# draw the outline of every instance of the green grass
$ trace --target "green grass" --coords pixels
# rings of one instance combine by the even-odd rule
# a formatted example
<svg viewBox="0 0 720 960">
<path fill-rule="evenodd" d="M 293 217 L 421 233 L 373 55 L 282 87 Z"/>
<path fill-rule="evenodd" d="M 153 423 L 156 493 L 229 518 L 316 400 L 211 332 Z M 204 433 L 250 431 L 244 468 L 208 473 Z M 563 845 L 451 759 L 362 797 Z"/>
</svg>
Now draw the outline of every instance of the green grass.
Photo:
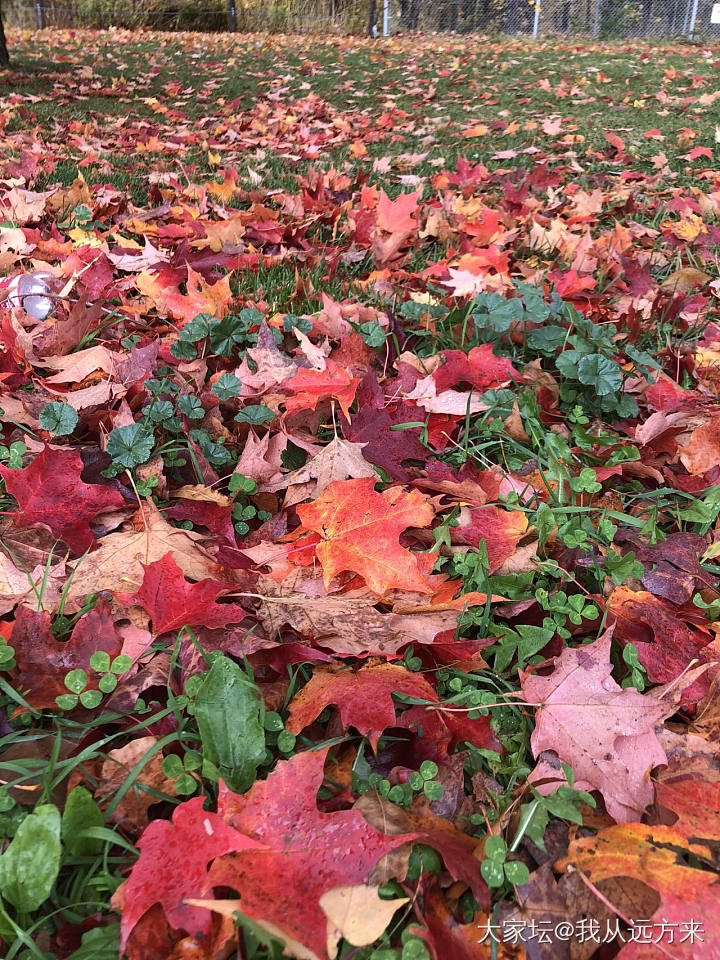
<svg viewBox="0 0 720 960">
<path fill-rule="evenodd" d="M 226 205 L 229 213 L 258 204 L 275 211 L 307 194 L 302 216 L 281 215 L 278 222 L 304 232 L 289 255 L 259 253 L 257 268 L 232 271 L 231 291 L 244 305 L 262 302 L 264 313 L 316 313 L 322 293 L 380 307 L 405 324 L 418 356 L 491 342 L 519 366 L 539 358 L 563 381 L 562 417 L 568 437 L 550 432 L 531 388 L 492 391 L 486 412 L 463 423 L 457 438 L 438 458 L 456 469 L 468 462 L 522 471 L 528 465 L 547 481 L 548 499 L 508 500 L 538 532 L 542 548 L 557 536 L 571 559 L 589 543 L 593 550 L 583 570 L 566 572 L 554 560 L 518 575 L 490 578 L 477 553 L 438 556 L 438 566 L 471 588 L 521 601 L 535 596 L 546 633 L 599 617 L 588 598 L 602 593 L 617 525 L 638 530 L 652 543 L 679 529 L 706 535 L 717 518 L 720 504 L 667 487 L 649 493 L 637 479 L 624 479 L 621 504 L 588 505 L 594 484 L 580 472 L 604 462 L 608 450 L 637 454 L 618 395 L 601 405 L 591 382 L 556 370 L 554 350 L 514 342 L 500 326 L 492 333 L 480 308 L 477 324 L 424 269 L 464 252 L 448 241 L 428 237 L 392 267 L 394 288 L 369 283 L 376 268 L 368 251 L 350 257 L 333 212 L 356 200 L 363 184 L 384 189 L 391 197 L 418 188 L 426 206 L 439 203 L 458 158 L 486 166 L 492 175 L 467 194 L 498 210 L 504 195 L 535 200 L 548 223 L 567 186 L 613 197 L 591 229 L 594 238 L 631 221 L 657 231 L 698 195 L 714 190 L 720 146 L 716 141 L 718 51 L 678 44 L 496 41 L 452 36 L 384 42 L 349 38 L 50 32 L 10 34 L 14 70 L 0 75 L 3 159 L 18 159 L 38 145 L 52 167 L 32 181 L 34 191 L 70 186 L 81 174 L 91 186 L 108 185 L 123 194 L 129 218 L 169 203 L 186 205 L 176 219 L 190 221 L 204 185 L 232 166 L 244 191 Z M 51 802 L 74 777 L 97 789 L 111 751 L 152 730 L 160 739 L 154 750 L 196 751 L 199 739 L 187 698 L 162 679 L 134 713 L 109 708 L 91 722 L 77 714 L 28 710 L 20 691 L 0 675 L 0 703 L 14 716 L 0 742 L 0 776 L 18 792 L 32 787 L 34 803 Z M 489 816 L 494 823 L 513 805 L 533 762 L 529 748 L 531 717 L 505 700 L 517 687 L 517 666 L 532 661 L 518 653 L 525 639 L 501 622 L 490 623 L 490 606 L 464 614 L 464 635 L 499 637 L 486 654 L 496 671 L 466 673 L 451 667 L 438 672 L 438 694 L 446 704 L 494 709 L 494 724 L 506 750 L 504 757 L 471 750 L 465 771 L 495 777 L 500 788 Z M 43 911 L 20 913 L 0 935 L 10 946 L 7 960 L 49 960 L 47 931 L 78 924 L 97 911 L 110 916 L 108 901 L 132 862 L 132 830 L 111 824 L 89 838 L 100 845 L 66 862 Z M 652 354 L 696 340 L 716 310 L 710 301 L 696 324 L 683 331 L 665 308 L 656 310 L 634 345 Z M 683 265 L 717 272 L 717 246 L 702 252 L 651 235 L 628 253 L 663 251 L 668 259 L 650 268 L 659 283 Z M 605 316 L 589 327 L 570 311 L 557 324 L 609 361 L 617 378 L 625 378 Z M 533 247 L 521 234 L 511 247 L 516 270 L 569 270 L 571 262 Z M 412 292 L 429 292 L 441 300 L 433 328 L 417 329 L 401 307 Z M 187 453 L 187 438 L 158 422 L 155 439 L 173 484 L 187 483 L 169 452 Z M 117 950 L 115 925 L 96 930 L 83 952 L 67 947 L 71 960 L 106 960 Z M 345 178 L 314 215 L 312 175 L 333 168 Z M 0 839 L 12 837 L 25 813 L 0 790 Z M 124 782 L 110 791 L 110 812 L 118 807 L 151 757 L 130 762 Z M 143 786 L 166 819 L 182 797 Z M 611 277 L 604 262 L 597 271 L 601 304 L 612 316 Z M 109 337 L 154 329 L 151 309 L 136 328 L 124 315 Z M 519 402 L 528 439 L 509 437 L 504 425 Z M 174 672 L 181 642 L 156 641 L 152 654 L 165 653 Z M 305 666 L 292 669 L 284 705 L 311 673 Z M 623 575 L 637 575 L 632 555 L 611 557 Z M 241 493 L 234 503 L 255 524 L 255 505 Z M 537 188 L 531 178 L 540 165 L 557 178 Z M 114 243 L 134 234 L 120 219 L 112 224 Z M 626 155 L 618 160 L 604 133 L 622 138 Z M 452 510 L 434 530 L 439 542 L 456 518 Z M 232 347 L 216 360 L 218 371 L 238 361 Z M 71 624 L 62 611 L 53 628 L 64 640 Z M 667 157 L 667 169 L 650 181 L 659 152 Z M 693 147 L 709 148 L 712 157 L 685 158 Z M 259 960 L 277 960 L 273 945 L 254 954 Z M 581 606 L 571 607 L 572 592 L 581 577 Z M 422 661 L 408 653 L 404 662 L 412 670 L 423 670 Z M 335 434 L 328 421 L 317 429 L 323 441 Z M 560 120 L 560 132 L 542 130 L 548 118 Z M 718 216 L 708 207 L 704 221 L 717 230 Z M 167 507 L 149 484 L 140 491 Z M 3 511 L 12 511 L 12 498 L 2 498 Z"/>
</svg>

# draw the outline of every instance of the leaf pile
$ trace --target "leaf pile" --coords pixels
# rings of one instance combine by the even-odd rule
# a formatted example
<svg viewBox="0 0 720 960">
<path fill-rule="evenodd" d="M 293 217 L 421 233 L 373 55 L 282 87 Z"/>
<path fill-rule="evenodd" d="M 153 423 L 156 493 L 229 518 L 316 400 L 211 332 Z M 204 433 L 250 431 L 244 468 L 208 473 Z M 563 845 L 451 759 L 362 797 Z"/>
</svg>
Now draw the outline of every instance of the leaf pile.
<svg viewBox="0 0 720 960">
<path fill-rule="evenodd" d="M 475 960 L 487 957 L 715 957 L 718 943 L 720 518 L 720 406 L 718 402 L 720 198 L 714 120 L 716 53 L 702 48 L 578 45 L 541 49 L 469 39 L 313 40 L 56 32 L 18 37 L 20 70 L 0 87 L 0 937 L 8 958 L 207 960 L 235 955 L 262 960 Z M 39 288 L 25 294 L 13 277 L 31 274 Z"/>
</svg>

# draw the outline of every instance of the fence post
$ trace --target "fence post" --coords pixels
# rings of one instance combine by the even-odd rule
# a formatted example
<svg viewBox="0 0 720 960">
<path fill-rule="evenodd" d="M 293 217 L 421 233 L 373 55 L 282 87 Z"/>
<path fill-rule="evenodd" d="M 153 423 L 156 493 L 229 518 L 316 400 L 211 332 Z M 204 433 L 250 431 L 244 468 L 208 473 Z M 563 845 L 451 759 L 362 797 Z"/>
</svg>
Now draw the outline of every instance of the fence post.
<svg viewBox="0 0 720 960">
<path fill-rule="evenodd" d="M 34 6 L 35 6 L 37 29 L 41 30 L 44 29 L 45 23 L 44 13 L 43 0 L 35 0 Z"/>
<path fill-rule="evenodd" d="M 683 24 L 681 32 L 682 36 L 687 36 L 689 18 L 692 0 L 687 0 L 685 7 L 684 17 Z"/>
<path fill-rule="evenodd" d="M 229 32 L 237 32 L 237 20 L 235 0 L 227 0 L 227 28 Z"/>
<path fill-rule="evenodd" d="M 389 0 L 383 0 L 383 37 L 389 37 Z"/>
<path fill-rule="evenodd" d="M 541 0 L 535 0 L 535 5 L 533 27 L 533 39 L 537 39 L 538 35 L 539 28 L 540 6 Z"/>
<path fill-rule="evenodd" d="M 599 36 L 600 28 L 601 4 L 601 0 L 595 0 L 594 18 L 592 35 L 595 39 Z"/>
<path fill-rule="evenodd" d="M 693 0 L 693 3 L 688 31 L 688 39 L 691 40 L 693 39 L 694 32 L 696 24 L 699 0 Z"/>
</svg>

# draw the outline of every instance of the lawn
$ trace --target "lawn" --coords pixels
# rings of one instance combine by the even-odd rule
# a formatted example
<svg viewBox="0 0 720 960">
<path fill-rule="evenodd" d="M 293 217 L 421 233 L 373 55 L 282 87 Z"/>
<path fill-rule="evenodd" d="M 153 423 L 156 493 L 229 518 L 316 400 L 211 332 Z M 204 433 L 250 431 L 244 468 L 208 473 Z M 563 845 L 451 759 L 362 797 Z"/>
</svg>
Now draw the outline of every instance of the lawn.
<svg viewBox="0 0 720 960">
<path fill-rule="evenodd" d="M 54 31 L 9 34 L 13 69 L 0 74 L 0 936 L 8 960 L 220 960 L 234 955 L 245 960 L 422 960 L 714 958 L 718 947 L 720 521 L 720 173 L 720 50 L 682 43 L 497 40 L 449 36 L 365 38 Z M 18 276 L 42 273 L 33 290 Z"/>
</svg>

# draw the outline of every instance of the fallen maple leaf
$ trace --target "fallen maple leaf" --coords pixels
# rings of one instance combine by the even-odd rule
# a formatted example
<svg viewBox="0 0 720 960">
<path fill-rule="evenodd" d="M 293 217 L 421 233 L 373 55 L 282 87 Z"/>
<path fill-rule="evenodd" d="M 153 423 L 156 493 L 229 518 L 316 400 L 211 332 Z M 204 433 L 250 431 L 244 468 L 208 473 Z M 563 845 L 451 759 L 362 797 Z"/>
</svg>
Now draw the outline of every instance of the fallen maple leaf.
<svg viewBox="0 0 720 960">
<path fill-rule="evenodd" d="M 487 551 L 490 572 L 494 571 L 512 557 L 520 540 L 526 534 L 528 525 L 526 514 L 518 510 L 506 510 L 492 505 L 461 511 L 459 525 L 451 530 L 452 542 L 468 544 L 477 548 L 484 541 Z"/>
<path fill-rule="evenodd" d="M 143 580 L 133 599 L 148 612 L 156 635 L 178 630 L 184 626 L 204 626 L 211 629 L 226 626 L 230 623 L 237 623 L 245 617 L 246 611 L 238 604 L 216 604 L 217 597 L 228 589 L 225 585 L 209 579 L 190 584 L 169 552 L 159 560 L 145 566 Z"/>
<path fill-rule="evenodd" d="M 610 659 L 611 631 L 607 631 L 592 644 L 566 649 L 554 661 L 555 669 L 549 676 L 525 675 L 521 690 L 525 700 L 537 707 L 536 726 L 531 738 L 532 751 L 540 761 L 530 777 L 541 793 L 552 793 L 565 778 L 560 766 L 561 761 L 573 767 L 576 789 L 599 790 L 603 795 L 608 813 L 620 823 L 635 819 L 652 802 L 654 793 L 650 778 L 652 768 L 667 761 L 653 728 L 673 708 L 632 688 L 622 689 L 611 677 L 612 665 Z M 536 783 L 550 777 L 551 783 Z"/>
<path fill-rule="evenodd" d="M 79 451 L 55 450 L 46 445 L 29 466 L 19 471 L 0 465 L 0 477 L 4 480 L 7 491 L 16 498 L 21 511 L 13 516 L 17 527 L 30 527 L 42 524 L 48 527 L 56 537 L 62 540 L 76 553 L 82 553 L 94 546 L 96 539 L 89 522 L 101 513 L 112 511 L 127 504 L 118 491 L 102 485 L 84 483 L 80 477 L 83 467 L 83 462 Z"/>
<path fill-rule="evenodd" d="M 332 399 L 336 400 L 345 416 L 349 418 L 349 409 L 361 379 L 355 377 L 346 369 L 334 361 L 328 360 L 326 369 L 322 371 L 301 369 L 292 377 L 282 382 L 282 389 L 292 394 L 285 400 L 285 406 L 288 416 L 306 409 L 314 410 L 320 401 Z"/>
<path fill-rule="evenodd" d="M 319 900 L 322 896 L 336 888 L 366 883 L 373 868 L 380 859 L 400 845 L 418 839 L 413 833 L 388 836 L 369 825 L 358 810 L 347 810 L 324 814 L 318 810 L 316 796 L 322 780 L 327 749 L 297 754 L 287 761 L 281 761 L 266 781 L 259 781 L 242 797 L 221 788 L 218 800 L 218 814 L 243 837 L 263 845 L 256 853 L 251 849 L 219 857 L 210 868 L 208 883 L 212 886 L 230 887 L 239 893 L 240 899 L 235 908 L 290 944 L 300 944 L 307 952 L 296 956 L 327 958 L 328 921 Z"/>
<path fill-rule="evenodd" d="M 353 726 L 361 735 L 366 736 L 375 751 L 384 729 L 395 725 L 395 708 L 392 693 L 403 693 L 418 699 L 438 702 L 438 697 L 431 685 L 421 676 L 400 666 L 377 661 L 366 664 L 356 671 L 345 668 L 317 667 L 310 681 L 290 702 L 286 728 L 297 735 L 330 704 L 337 704 L 343 729 Z"/>
<path fill-rule="evenodd" d="M 145 507 L 147 527 L 139 531 L 111 533 L 102 539 L 90 562 L 89 558 L 81 559 L 74 564 L 72 578 L 67 594 L 67 600 L 72 601 L 100 591 L 125 592 L 139 588 L 144 578 L 144 566 L 162 559 L 168 553 L 185 575 L 194 580 L 202 580 L 215 571 L 216 566 L 210 554 L 201 547 L 204 537 L 198 533 L 172 527 L 156 509 Z"/>
<path fill-rule="evenodd" d="M 357 444 L 363 444 L 362 455 L 365 460 L 382 468 L 393 478 L 401 482 L 407 482 L 410 477 L 403 463 L 410 460 L 424 461 L 429 451 L 419 441 L 421 426 L 414 426 L 406 429 L 403 425 L 425 419 L 423 414 L 418 418 L 415 405 L 404 403 L 394 405 L 391 411 L 385 407 L 383 393 L 373 373 L 369 371 L 357 391 L 358 412 L 353 415 L 351 424 L 342 415 L 340 419 L 344 436 Z M 402 424 L 404 429 L 391 429 Z"/>
<path fill-rule="evenodd" d="M 359 657 L 372 656 L 395 657 L 401 649 L 411 644 L 432 644 L 438 635 L 455 629 L 458 613 L 464 605 L 427 605 L 416 608 L 400 607 L 396 603 L 388 613 L 377 608 L 378 597 L 369 590 L 327 594 L 321 581 L 311 589 L 298 568 L 282 577 L 281 583 L 266 577 L 257 585 L 257 595 L 250 599 L 257 604 L 256 615 L 270 635 L 280 637 L 288 630 L 294 630 L 314 646 L 322 647 L 341 657 L 355 656 Z"/>
<path fill-rule="evenodd" d="M 695 661 L 713 662 L 718 659 L 717 641 L 709 629 L 698 629 L 683 621 L 681 611 L 662 598 L 646 591 L 635 591 L 624 585 L 614 588 L 608 599 L 609 622 L 614 625 L 616 638 L 623 644 L 632 643 L 636 646 L 639 661 L 646 669 L 650 680 L 656 683 L 671 683 Z M 707 693 L 710 681 L 707 676 L 701 676 L 683 691 L 683 702 L 695 703 Z M 653 576 L 657 577 L 663 569 L 659 566 L 649 579 L 649 584 L 653 585 Z M 672 556 L 672 541 L 666 548 L 667 556 Z M 667 587 L 667 579 L 661 585 Z"/>
<path fill-rule="evenodd" d="M 716 960 L 718 940 L 720 936 L 720 883 L 714 870 L 687 866 L 685 859 L 691 851 L 698 851 L 701 857 L 709 856 L 711 863 L 720 821 L 720 809 L 717 805 L 718 794 L 716 789 L 704 810 L 704 824 L 691 821 L 683 822 L 683 812 L 674 826 L 628 823 L 602 829 L 596 836 L 573 840 L 566 857 L 556 864 L 556 869 L 565 870 L 571 865 L 584 871 L 594 883 L 612 877 L 631 877 L 641 881 L 659 893 L 663 900 L 651 918 L 635 918 L 639 924 L 657 926 L 662 923 L 666 932 L 661 942 L 662 950 L 647 949 L 647 942 L 632 942 L 623 947 L 617 956 L 621 960 L 650 960 L 655 957 L 670 955 L 678 960 Z M 701 795 L 707 784 L 693 780 L 689 785 L 693 796 Z M 705 835 L 712 839 L 710 846 L 701 842 Z M 695 936 L 683 936 L 688 929 L 694 929 Z M 676 785 L 678 793 L 684 787 L 682 782 Z M 688 838 L 700 826 L 699 835 Z M 683 809 L 684 805 L 671 801 Z"/>
<path fill-rule="evenodd" d="M 88 675 L 87 689 L 97 690 L 100 677 L 90 667 L 91 655 L 97 651 L 103 651 L 112 659 L 122 651 L 122 640 L 116 630 L 106 601 L 99 600 L 96 606 L 77 621 L 68 640 L 59 642 L 50 631 L 51 617 L 47 612 L 37 612 L 23 607 L 19 608 L 10 638 L 17 664 L 17 683 L 27 703 L 36 710 L 44 709 L 57 710 L 56 697 L 69 694 L 64 682 L 68 671 L 83 669 Z"/>
<path fill-rule="evenodd" d="M 234 850 L 264 850 L 261 843 L 239 832 L 225 822 L 222 816 L 203 809 L 204 798 L 196 797 L 177 806 L 172 817 L 172 824 L 165 820 L 155 820 L 146 829 L 137 844 L 140 850 L 140 857 L 122 888 L 123 904 L 121 924 L 120 948 L 122 952 L 135 925 L 154 904 L 160 903 L 171 926 L 189 933 L 209 933 L 211 921 L 210 911 L 187 903 L 190 898 L 205 896 L 212 887 L 207 870 L 208 864 L 217 857 Z"/>
<path fill-rule="evenodd" d="M 462 391 L 451 389 L 439 390 L 433 374 L 418 380 L 412 390 L 405 394 L 405 399 L 414 402 L 429 413 L 447 414 L 459 417 L 477 413 L 487 409 L 487 405 L 475 391 Z"/>
<path fill-rule="evenodd" d="M 409 526 L 426 527 L 433 519 L 434 511 L 424 496 L 417 491 L 405 492 L 397 486 L 377 494 L 371 477 L 333 482 L 314 503 L 299 505 L 297 511 L 304 528 L 318 533 L 322 538 L 314 549 L 322 567 L 326 588 L 337 574 L 347 571 L 358 573 L 372 590 L 381 596 L 392 588 L 428 593 L 433 591 L 419 567 L 417 556 L 399 544 L 399 535 Z"/>
<path fill-rule="evenodd" d="M 703 475 L 709 470 L 720 465 L 720 416 L 715 416 L 694 429 L 687 444 L 679 448 L 679 458 L 690 474 L 697 475 Z"/>
<path fill-rule="evenodd" d="M 385 191 L 381 190 L 378 205 L 377 225 L 381 229 L 391 233 L 402 233 L 414 230 L 417 226 L 418 199 L 421 191 L 415 191 L 408 194 L 400 194 L 395 201 L 390 200 Z"/>
<path fill-rule="evenodd" d="M 35 609 L 55 610 L 65 583 L 64 564 L 60 562 L 50 567 L 38 564 L 32 570 L 20 567 L 0 551 L 0 616 L 10 612 L 20 603 Z"/>
<path fill-rule="evenodd" d="M 318 496 L 330 483 L 351 478 L 369 477 L 377 479 L 377 473 L 362 455 L 363 444 L 353 443 L 335 437 L 320 453 L 308 460 L 304 466 L 283 476 L 280 480 L 259 485 L 262 492 L 273 492 L 285 488 L 289 488 L 284 503 L 285 508 L 303 500 Z"/>
<path fill-rule="evenodd" d="M 467 384 L 482 392 L 508 383 L 512 380 L 520 380 L 520 375 L 509 359 L 495 356 L 492 344 L 484 344 L 471 349 L 467 354 L 460 350 L 444 350 L 440 354 L 444 361 L 432 374 L 438 393 L 461 384 Z"/>
</svg>

